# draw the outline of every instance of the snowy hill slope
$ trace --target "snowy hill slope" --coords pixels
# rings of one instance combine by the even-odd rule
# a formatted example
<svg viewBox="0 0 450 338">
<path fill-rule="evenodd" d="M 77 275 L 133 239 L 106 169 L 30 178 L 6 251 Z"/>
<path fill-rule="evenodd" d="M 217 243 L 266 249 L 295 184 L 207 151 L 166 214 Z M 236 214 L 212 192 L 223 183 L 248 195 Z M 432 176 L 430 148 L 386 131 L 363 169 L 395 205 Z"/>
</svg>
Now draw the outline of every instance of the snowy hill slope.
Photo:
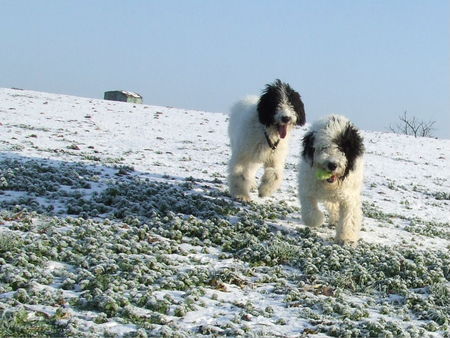
<svg viewBox="0 0 450 338">
<path fill-rule="evenodd" d="M 18 335 L 31 331 L 50 334 L 99 334 L 107 332 L 119 335 L 261 334 L 287 336 L 324 334 L 335 335 L 354 334 L 442 334 L 448 331 L 450 319 L 449 297 L 450 191 L 450 141 L 363 131 L 367 151 L 362 240 L 358 248 L 343 248 L 333 244 L 334 229 L 326 227 L 311 231 L 302 225 L 296 194 L 296 170 L 300 152 L 300 141 L 306 129 L 295 129 L 286 168 L 286 178 L 280 191 L 268 199 L 254 198 L 254 203 L 243 204 L 230 200 L 226 186 L 226 169 L 229 156 L 226 114 L 221 114 L 114 102 L 19 90 L 0 89 L 0 309 L 2 316 L 0 331 Z M 309 121 L 320 117 L 310 114 L 306 116 Z"/>
</svg>

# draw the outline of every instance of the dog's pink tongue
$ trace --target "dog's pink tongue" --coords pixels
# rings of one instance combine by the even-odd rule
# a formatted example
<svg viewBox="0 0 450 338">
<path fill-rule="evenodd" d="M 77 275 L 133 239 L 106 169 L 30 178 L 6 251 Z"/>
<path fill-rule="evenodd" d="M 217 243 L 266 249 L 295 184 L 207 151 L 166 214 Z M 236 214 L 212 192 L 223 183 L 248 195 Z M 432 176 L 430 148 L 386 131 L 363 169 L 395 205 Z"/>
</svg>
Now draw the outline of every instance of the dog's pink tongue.
<svg viewBox="0 0 450 338">
<path fill-rule="evenodd" d="M 281 139 L 282 137 L 282 139 L 286 137 L 287 133 L 287 125 L 280 125 L 278 129 L 280 137 Z"/>
</svg>

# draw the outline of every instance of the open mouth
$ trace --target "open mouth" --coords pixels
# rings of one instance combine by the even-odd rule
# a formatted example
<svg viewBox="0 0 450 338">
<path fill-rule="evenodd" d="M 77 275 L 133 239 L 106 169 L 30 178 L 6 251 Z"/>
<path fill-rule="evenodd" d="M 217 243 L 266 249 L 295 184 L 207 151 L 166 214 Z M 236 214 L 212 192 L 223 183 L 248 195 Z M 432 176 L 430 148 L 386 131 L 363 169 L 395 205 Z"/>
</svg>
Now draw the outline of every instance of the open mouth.
<svg viewBox="0 0 450 338">
<path fill-rule="evenodd" d="M 335 175 L 333 175 L 327 179 L 325 180 L 329 183 L 333 183 L 337 180 L 337 176 Z"/>
<path fill-rule="evenodd" d="M 280 138 L 284 139 L 286 137 L 287 133 L 287 129 L 288 125 L 286 124 L 282 124 L 278 125 L 278 130 Z"/>
</svg>

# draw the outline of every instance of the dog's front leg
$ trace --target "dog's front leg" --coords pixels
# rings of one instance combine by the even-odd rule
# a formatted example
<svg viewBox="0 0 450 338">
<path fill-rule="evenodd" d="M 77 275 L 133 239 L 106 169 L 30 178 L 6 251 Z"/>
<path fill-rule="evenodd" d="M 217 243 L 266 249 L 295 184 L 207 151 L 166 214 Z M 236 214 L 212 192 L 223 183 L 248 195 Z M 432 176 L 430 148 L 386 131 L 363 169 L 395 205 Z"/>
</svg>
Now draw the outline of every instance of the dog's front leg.
<svg viewBox="0 0 450 338">
<path fill-rule="evenodd" d="M 265 197 L 269 196 L 275 192 L 280 186 L 282 182 L 283 178 L 283 167 L 271 167 L 265 166 L 263 175 L 261 179 L 261 183 L 258 190 L 259 194 L 259 197 Z"/>
<path fill-rule="evenodd" d="M 356 198 L 353 196 L 345 200 L 340 203 L 339 217 L 339 221 L 336 230 L 336 241 L 340 244 L 356 244 L 360 237 L 360 232 L 362 220 L 362 210 L 361 203 L 360 199 Z"/>
<path fill-rule="evenodd" d="M 312 227 L 317 227 L 323 224 L 324 220 L 324 215 L 320 210 L 318 206 L 318 201 L 310 196 L 306 196 L 300 195 L 301 209 L 301 213 L 303 221 L 307 226 Z"/>
<path fill-rule="evenodd" d="M 327 201 L 326 203 L 325 201 L 325 206 L 328 212 L 329 216 L 329 224 L 335 226 L 338 224 L 339 220 L 339 212 L 340 208 L 339 203 L 338 203 Z"/>
<path fill-rule="evenodd" d="M 254 164 L 249 164 L 235 163 L 234 161 L 230 161 L 229 168 L 229 174 L 228 179 L 230 194 L 235 198 L 247 202 L 251 200 L 250 195 L 251 190 L 255 185 L 254 181 L 255 172 L 258 167 Z"/>
</svg>

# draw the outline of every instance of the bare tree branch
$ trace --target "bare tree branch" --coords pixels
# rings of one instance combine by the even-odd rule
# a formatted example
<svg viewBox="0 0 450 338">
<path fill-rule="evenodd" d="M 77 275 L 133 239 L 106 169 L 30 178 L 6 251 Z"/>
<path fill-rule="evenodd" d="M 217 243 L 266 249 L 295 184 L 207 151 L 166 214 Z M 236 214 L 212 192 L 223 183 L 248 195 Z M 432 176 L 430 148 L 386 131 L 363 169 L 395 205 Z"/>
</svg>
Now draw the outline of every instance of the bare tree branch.
<svg viewBox="0 0 450 338">
<path fill-rule="evenodd" d="M 392 132 L 401 134 L 410 135 L 417 137 L 433 137 L 432 132 L 434 128 L 435 121 L 423 122 L 425 121 L 418 121 L 415 116 L 409 117 L 406 110 L 403 115 L 399 116 L 400 124 L 397 124 L 394 128 L 391 124 L 388 129 Z"/>
</svg>

